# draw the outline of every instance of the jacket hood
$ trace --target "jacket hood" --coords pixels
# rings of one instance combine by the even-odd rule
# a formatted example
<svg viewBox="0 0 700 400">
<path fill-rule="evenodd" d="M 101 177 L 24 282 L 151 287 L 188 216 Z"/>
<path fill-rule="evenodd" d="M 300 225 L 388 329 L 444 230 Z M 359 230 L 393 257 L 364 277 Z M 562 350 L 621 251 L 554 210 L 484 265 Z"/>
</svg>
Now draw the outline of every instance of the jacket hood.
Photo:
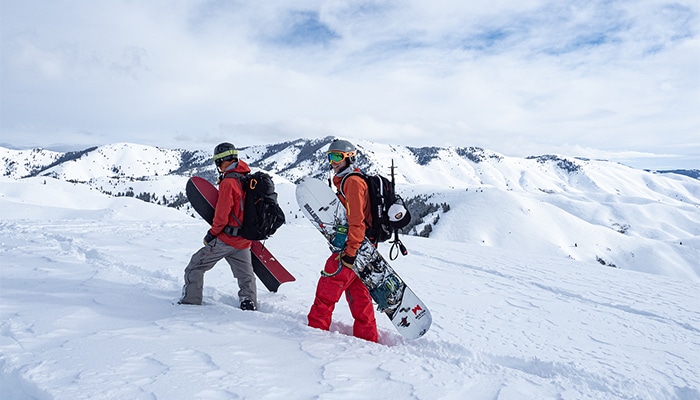
<svg viewBox="0 0 700 400">
<path fill-rule="evenodd" d="M 232 164 L 224 171 L 224 175 L 229 173 L 234 172 L 242 174 L 246 174 L 250 172 L 251 170 L 248 164 L 244 161 L 243 160 L 239 160 L 238 162 Z"/>
</svg>

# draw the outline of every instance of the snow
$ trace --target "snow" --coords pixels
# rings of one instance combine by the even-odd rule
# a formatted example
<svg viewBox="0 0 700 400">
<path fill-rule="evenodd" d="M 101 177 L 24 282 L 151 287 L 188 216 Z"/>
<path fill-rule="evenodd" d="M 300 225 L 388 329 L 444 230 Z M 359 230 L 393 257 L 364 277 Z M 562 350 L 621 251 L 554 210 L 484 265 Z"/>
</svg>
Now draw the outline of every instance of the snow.
<svg viewBox="0 0 700 400">
<path fill-rule="evenodd" d="M 42 149 L 22 150 L 18 150 L 10 149 L 0 146 L 0 160 L 6 161 L 0 164 L 0 169 L 3 175 L 10 175 L 18 177 L 30 175 L 34 166 L 39 165 L 48 165 L 54 162 L 60 158 L 61 153 Z"/>
<path fill-rule="evenodd" d="M 437 399 L 700 399 L 700 285 L 696 271 L 671 271 L 677 253 L 656 240 L 645 250 L 638 237 L 614 236 L 635 258 L 656 257 L 654 263 L 672 262 L 651 273 L 608 267 L 581 255 L 609 232 L 583 221 L 583 215 L 595 212 L 586 201 L 578 203 L 565 196 L 557 199 L 569 213 L 544 201 L 517 198 L 518 193 L 456 189 L 439 195 L 450 199 L 453 214 L 436 225 L 432 238 L 402 237 L 410 254 L 391 263 L 433 312 L 433 326 L 423 339 L 405 341 L 383 315 L 377 314 L 381 343 L 370 343 L 351 337 L 352 319 L 344 299 L 338 304 L 330 333 L 306 327 L 306 317 L 328 248 L 309 223 L 293 216 L 266 245 L 298 279 L 269 294 L 259 283 L 259 312 L 245 312 L 237 309 L 236 284 L 224 262 L 205 274 L 204 306 L 178 306 L 183 270 L 207 229 L 207 224 L 180 211 L 125 197 L 111 198 L 87 186 L 44 177 L 16 180 L 0 177 L 0 398 L 5 399 Z M 680 228 L 686 236 L 687 257 L 696 261 L 700 242 L 693 228 L 692 206 L 679 201 L 676 207 L 692 207 L 682 214 L 663 213 L 655 231 L 675 238 Z M 560 239 L 559 247 L 526 234 L 525 225 L 535 217 L 548 231 L 540 235 L 572 235 L 558 226 L 575 223 L 591 231 Z M 505 228 L 486 233 L 459 227 L 480 222 L 476 218 L 501 218 Z M 294 185 L 285 181 L 278 185 L 282 207 L 293 202 Z M 500 216 L 497 202 L 517 204 L 522 210 Z M 603 208 L 598 219 L 607 220 L 612 209 Z M 668 209 L 649 209 L 647 216 Z M 379 247 L 387 255 L 388 244 Z"/>
</svg>

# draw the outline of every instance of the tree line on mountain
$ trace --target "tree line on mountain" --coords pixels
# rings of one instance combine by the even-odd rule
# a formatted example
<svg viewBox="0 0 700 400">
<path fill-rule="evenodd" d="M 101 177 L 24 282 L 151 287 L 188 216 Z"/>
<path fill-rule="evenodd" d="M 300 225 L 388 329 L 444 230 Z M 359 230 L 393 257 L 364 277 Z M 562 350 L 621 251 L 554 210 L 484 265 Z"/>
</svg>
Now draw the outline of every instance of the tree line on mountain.
<svg viewBox="0 0 700 400">
<path fill-rule="evenodd" d="M 148 203 L 151 203 L 163 206 L 179 209 L 188 204 L 190 204 L 186 196 L 182 191 L 169 198 L 164 195 L 162 197 L 157 195 L 156 193 L 145 192 L 141 192 L 137 194 L 131 189 L 127 189 L 126 191 L 113 193 L 109 191 L 103 191 L 104 194 L 115 197 L 130 197 L 138 199 Z"/>
<path fill-rule="evenodd" d="M 405 205 L 411 215 L 411 221 L 407 226 L 402 229 L 402 233 L 423 237 L 429 237 L 434 225 L 438 223 L 440 218 L 439 214 L 434 215 L 430 221 L 426 221 L 426 217 L 441 210 L 443 214 L 450 210 L 450 205 L 445 202 L 438 204 L 428 201 L 433 196 L 425 195 L 419 195 L 405 200 Z M 420 231 L 416 229 L 421 225 L 423 225 Z"/>
<path fill-rule="evenodd" d="M 450 205 L 445 202 L 440 203 L 430 202 L 431 195 L 419 195 L 405 200 L 405 204 L 411 215 L 411 222 L 401 230 L 402 233 L 415 236 L 425 237 L 429 237 L 434 227 L 440 220 L 440 215 L 434 213 L 438 212 L 445 213 L 450 211 Z M 125 191 L 113 193 L 109 191 L 102 191 L 107 195 L 117 197 L 132 197 L 146 202 L 178 209 L 181 209 L 190 203 L 186 196 L 182 191 L 170 197 L 164 195 L 159 196 L 155 193 L 145 192 L 135 193 L 132 188 Z"/>
</svg>

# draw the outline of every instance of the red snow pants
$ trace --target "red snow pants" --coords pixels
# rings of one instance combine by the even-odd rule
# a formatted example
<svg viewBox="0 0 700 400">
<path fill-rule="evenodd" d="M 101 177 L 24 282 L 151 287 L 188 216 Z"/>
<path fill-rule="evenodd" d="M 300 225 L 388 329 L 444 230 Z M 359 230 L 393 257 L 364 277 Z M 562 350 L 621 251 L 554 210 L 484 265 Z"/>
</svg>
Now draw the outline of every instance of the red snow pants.
<svg viewBox="0 0 700 400">
<path fill-rule="evenodd" d="M 373 342 L 377 342 L 378 338 L 375 315 L 371 297 L 368 290 L 353 271 L 346 267 L 342 267 L 338 273 L 332 276 L 326 276 L 322 275 L 318 282 L 314 302 L 307 317 L 309 326 L 324 330 L 329 330 L 334 309 L 342 294 L 344 293 L 354 320 L 353 331 L 354 336 Z M 332 274 L 338 270 L 339 264 L 339 253 L 334 253 L 327 260 L 323 270 L 328 274 Z"/>
</svg>

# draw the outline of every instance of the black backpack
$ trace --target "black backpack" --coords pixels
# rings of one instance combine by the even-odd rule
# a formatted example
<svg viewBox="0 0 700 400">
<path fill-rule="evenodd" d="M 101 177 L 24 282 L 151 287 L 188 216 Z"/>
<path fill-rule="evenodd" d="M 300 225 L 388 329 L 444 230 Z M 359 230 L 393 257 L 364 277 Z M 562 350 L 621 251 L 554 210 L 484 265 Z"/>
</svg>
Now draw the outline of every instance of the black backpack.
<svg viewBox="0 0 700 400">
<path fill-rule="evenodd" d="M 283 211 L 278 204 L 277 197 L 272 179 L 269 174 L 259 171 L 254 173 L 244 175 L 236 173 L 230 173 L 225 177 L 235 177 L 239 180 L 245 193 L 244 208 L 244 216 L 240 227 L 227 226 L 224 232 L 229 235 L 234 236 L 239 236 L 251 240 L 265 240 L 275 233 L 277 229 L 285 223 L 285 217 Z"/>
<path fill-rule="evenodd" d="M 395 193 L 394 184 L 387 178 L 378 174 L 372 175 L 367 175 L 357 172 L 353 172 L 343 177 L 340 186 L 340 192 L 344 197 L 343 187 L 345 180 L 350 176 L 356 175 L 362 177 L 367 184 L 370 203 L 372 211 L 372 226 L 368 227 L 365 235 L 374 243 L 382 242 L 386 241 L 396 234 L 398 230 L 404 227 L 410 223 L 411 218 L 410 214 L 404 205 L 403 199 Z"/>
</svg>

